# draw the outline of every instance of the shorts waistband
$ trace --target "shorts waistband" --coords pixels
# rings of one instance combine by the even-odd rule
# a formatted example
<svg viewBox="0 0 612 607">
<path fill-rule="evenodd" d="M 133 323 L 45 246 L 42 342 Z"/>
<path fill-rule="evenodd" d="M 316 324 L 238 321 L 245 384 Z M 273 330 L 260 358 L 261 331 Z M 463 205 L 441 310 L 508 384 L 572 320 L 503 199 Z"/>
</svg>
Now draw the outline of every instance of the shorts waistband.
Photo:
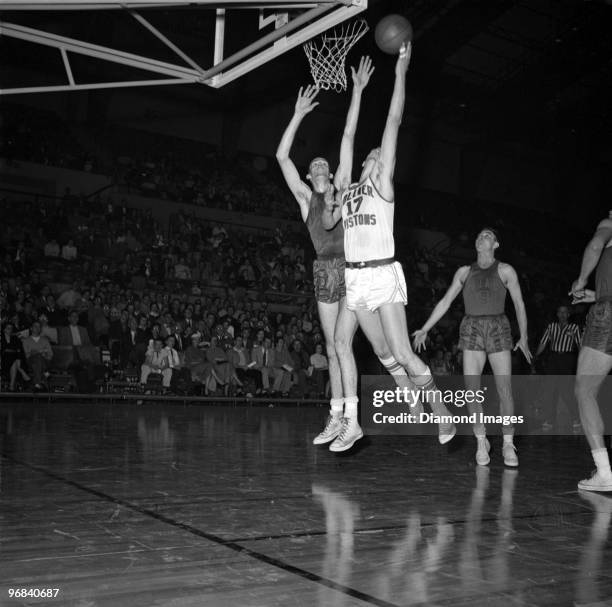
<svg viewBox="0 0 612 607">
<path fill-rule="evenodd" d="M 346 261 L 346 267 L 350 269 L 360 269 L 364 268 L 377 267 L 391 264 L 395 262 L 395 258 L 388 258 L 384 259 L 380 259 L 358 262 L 352 262 Z"/>
<path fill-rule="evenodd" d="M 491 319 L 495 318 L 504 317 L 506 316 L 504 312 L 498 314 L 482 315 L 471 315 L 467 314 L 466 313 L 465 318 L 476 319 Z"/>
<path fill-rule="evenodd" d="M 317 255 L 316 260 L 319 261 L 327 261 L 336 260 L 343 261 L 345 260 L 344 256 L 334 255 Z"/>
</svg>

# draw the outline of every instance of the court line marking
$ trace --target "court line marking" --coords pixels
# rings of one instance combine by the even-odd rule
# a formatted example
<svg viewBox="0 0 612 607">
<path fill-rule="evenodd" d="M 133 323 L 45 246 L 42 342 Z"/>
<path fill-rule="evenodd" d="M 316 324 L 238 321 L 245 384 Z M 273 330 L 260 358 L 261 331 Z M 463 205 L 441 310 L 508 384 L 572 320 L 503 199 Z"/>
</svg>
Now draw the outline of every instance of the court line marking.
<svg viewBox="0 0 612 607">
<path fill-rule="evenodd" d="M 347 595 L 378 607 L 401 607 L 396 604 L 378 598 L 350 587 L 338 583 L 317 574 L 245 547 L 232 540 L 225 540 L 219 536 L 201 530 L 191 525 L 177 521 L 171 518 L 127 501 L 86 486 L 43 468 L 17 459 L 3 452 L 1 456 L 7 460 L 42 474 L 111 503 L 116 504 L 187 532 L 267 564 Z"/>
<path fill-rule="evenodd" d="M 311 536 L 318 536 L 327 535 L 327 531 L 319 530 L 301 531 L 291 533 L 272 535 L 264 535 L 249 537 L 243 537 L 233 538 L 227 541 L 240 542 L 259 541 L 296 538 Z M 586 509 L 579 511 L 573 511 L 554 513 L 539 513 L 511 516 L 512 520 L 526 520 L 557 516 L 577 516 L 583 514 L 592 514 L 592 512 Z M 388 525 L 379 527 L 355 529 L 353 534 L 364 534 L 407 529 L 407 525 Z M 455 520 L 450 519 L 445 521 L 445 524 L 456 525 L 465 525 L 471 521 L 460 519 Z M 483 523 L 495 522 L 498 521 L 498 516 L 492 517 L 483 517 L 479 520 Z M 421 528 L 428 527 L 432 527 L 437 525 L 437 521 L 421 522 Z"/>
</svg>

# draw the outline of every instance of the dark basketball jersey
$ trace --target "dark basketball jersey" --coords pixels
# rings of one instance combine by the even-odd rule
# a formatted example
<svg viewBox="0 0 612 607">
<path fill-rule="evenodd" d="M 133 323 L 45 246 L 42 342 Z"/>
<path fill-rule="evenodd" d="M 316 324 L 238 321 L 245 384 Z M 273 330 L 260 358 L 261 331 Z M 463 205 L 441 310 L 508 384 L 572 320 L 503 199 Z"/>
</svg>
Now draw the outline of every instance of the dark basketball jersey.
<svg viewBox="0 0 612 607">
<path fill-rule="evenodd" d="M 603 252 L 597 265 L 595 281 L 596 281 L 596 301 L 612 301 L 612 246 L 608 246 Z"/>
<path fill-rule="evenodd" d="M 344 232 L 341 220 L 332 230 L 326 230 L 322 224 L 322 217 L 325 209 L 324 194 L 313 192 L 310 201 L 308 214 L 305 222 L 310 234 L 312 242 L 318 257 L 333 257 L 344 258 Z"/>
<path fill-rule="evenodd" d="M 471 265 L 469 273 L 463 287 L 463 297 L 466 314 L 472 316 L 499 315 L 504 313 L 507 289 L 499 276 L 498 269 L 499 262 L 497 260 L 488 268 L 484 269 L 479 267 L 477 261 Z"/>
</svg>

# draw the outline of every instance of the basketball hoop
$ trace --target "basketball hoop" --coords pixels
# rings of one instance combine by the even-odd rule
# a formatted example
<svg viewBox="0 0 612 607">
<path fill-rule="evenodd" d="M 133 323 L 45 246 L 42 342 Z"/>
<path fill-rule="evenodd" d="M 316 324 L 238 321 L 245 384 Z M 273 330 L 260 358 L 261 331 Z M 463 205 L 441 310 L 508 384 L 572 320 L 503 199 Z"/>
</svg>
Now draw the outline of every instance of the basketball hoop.
<svg viewBox="0 0 612 607">
<path fill-rule="evenodd" d="M 356 43 L 369 29 L 367 22 L 361 19 L 335 28 L 329 32 L 324 33 L 319 40 L 306 42 L 303 46 L 309 62 L 313 79 L 317 87 L 326 90 L 345 91 L 347 87 L 347 82 L 345 70 L 345 60 L 349 51 Z"/>
</svg>

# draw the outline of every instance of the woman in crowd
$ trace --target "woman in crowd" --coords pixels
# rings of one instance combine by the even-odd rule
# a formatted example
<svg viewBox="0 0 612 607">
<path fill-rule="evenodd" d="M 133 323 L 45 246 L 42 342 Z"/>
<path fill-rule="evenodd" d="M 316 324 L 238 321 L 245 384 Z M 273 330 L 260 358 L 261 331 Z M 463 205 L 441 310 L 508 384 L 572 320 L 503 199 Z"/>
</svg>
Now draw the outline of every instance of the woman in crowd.
<svg viewBox="0 0 612 607">
<path fill-rule="evenodd" d="M 30 378 L 21 365 L 25 365 L 25 357 L 22 342 L 14 332 L 14 328 L 12 324 L 8 323 L 3 327 L 0 354 L 3 380 L 9 379 L 9 390 L 14 392 L 18 374 L 22 377 L 24 381 L 29 382 Z"/>
</svg>

